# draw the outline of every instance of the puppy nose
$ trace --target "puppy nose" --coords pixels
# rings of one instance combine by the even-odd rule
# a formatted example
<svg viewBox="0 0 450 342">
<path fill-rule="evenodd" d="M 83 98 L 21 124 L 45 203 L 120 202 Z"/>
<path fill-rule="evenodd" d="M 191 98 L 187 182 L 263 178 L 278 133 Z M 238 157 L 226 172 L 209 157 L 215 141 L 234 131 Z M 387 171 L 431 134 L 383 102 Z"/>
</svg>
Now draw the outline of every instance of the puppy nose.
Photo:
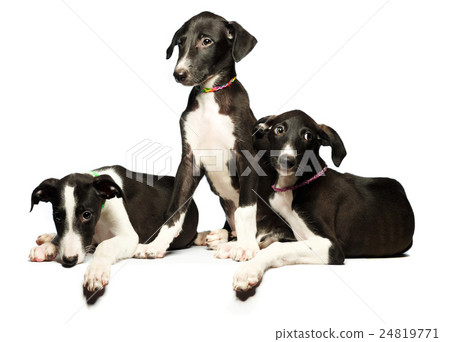
<svg viewBox="0 0 450 342">
<path fill-rule="evenodd" d="M 187 75 L 187 70 L 183 69 L 179 70 L 175 70 L 173 75 L 178 83 L 180 83 L 184 81 L 186 79 Z"/>
<path fill-rule="evenodd" d="M 295 164 L 295 157 L 291 155 L 285 154 L 279 156 L 279 162 L 282 168 L 289 169 L 293 168 Z"/>
<path fill-rule="evenodd" d="M 63 256 L 62 259 L 62 266 L 65 267 L 69 268 L 74 266 L 76 265 L 78 260 L 78 256 L 70 256 L 72 257 Z"/>
</svg>

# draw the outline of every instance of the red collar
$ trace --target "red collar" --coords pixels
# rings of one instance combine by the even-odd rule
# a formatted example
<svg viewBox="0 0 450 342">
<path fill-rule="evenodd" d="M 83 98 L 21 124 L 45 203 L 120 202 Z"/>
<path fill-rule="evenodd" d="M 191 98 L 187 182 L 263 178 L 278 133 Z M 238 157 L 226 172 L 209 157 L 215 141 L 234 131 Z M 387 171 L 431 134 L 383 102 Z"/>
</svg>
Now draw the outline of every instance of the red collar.
<svg viewBox="0 0 450 342">
<path fill-rule="evenodd" d="M 306 185 L 310 184 L 310 183 L 318 178 L 323 175 L 324 175 L 328 167 L 326 165 L 322 170 L 311 178 L 296 185 L 288 187 L 280 188 L 278 188 L 274 185 L 272 185 L 272 189 L 276 192 L 285 192 L 290 190 L 294 190 Z"/>
</svg>

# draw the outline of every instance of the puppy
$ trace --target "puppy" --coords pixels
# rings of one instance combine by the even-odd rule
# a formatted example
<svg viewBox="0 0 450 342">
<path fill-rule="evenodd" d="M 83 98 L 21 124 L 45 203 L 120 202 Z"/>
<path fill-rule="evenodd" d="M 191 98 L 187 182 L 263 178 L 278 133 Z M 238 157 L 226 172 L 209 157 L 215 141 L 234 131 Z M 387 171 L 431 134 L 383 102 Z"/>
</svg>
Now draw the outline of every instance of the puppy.
<svg viewBox="0 0 450 342">
<path fill-rule="evenodd" d="M 37 238 L 38 246 L 31 249 L 30 261 L 44 261 L 54 259 L 59 252 L 63 267 L 71 267 L 82 262 L 88 252 L 95 250 L 92 261 L 89 265 L 84 276 L 84 285 L 88 291 L 96 291 L 101 289 L 109 282 L 111 265 L 121 259 L 131 258 L 135 253 L 139 253 L 140 243 L 147 243 L 153 240 L 161 226 L 165 223 L 165 214 L 173 190 L 174 178 L 168 176 L 161 178 L 156 176 L 131 172 L 120 166 L 113 166 L 97 169 L 90 173 L 73 173 L 59 180 L 53 178 L 43 181 L 33 192 L 31 198 L 31 209 L 41 201 L 51 203 L 53 208 L 53 218 L 56 228 L 57 234 L 44 234 Z M 170 245 L 171 249 L 187 248 L 192 244 L 197 234 L 198 212 L 195 204 L 192 200 L 186 212 L 186 218 L 179 235 Z"/>
<path fill-rule="evenodd" d="M 236 78 L 235 63 L 243 59 L 253 48 L 257 42 L 255 38 L 236 22 L 230 22 L 219 16 L 209 12 L 203 12 L 193 17 L 177 30 L 167 51 L 167 58 L 171 57 L 176 46 L 179 48 L 179 56 L 174 72 L 176 81 L 186 86 L 193 86 L 188 101 L 187 107 L 183 113 L 180 122 L 182 141 L 182 159 L 177 171 L 173 195 L 167 211 L 168 222 L 164 225 L 154 242 L 142 249 L 142 256 L 163 257 L 167 248 L 173 239 L 179 232 L 185 218 L 186 205 L 190 200 L 204 175 L 207 179 L 213 192 L 218 195 L 229 225 L 237 238 L 237 242 L 226 243 L 219 247 L 216 256 L 241 261 L 251 259 L 259 249 L 256 240 L 256 196 L 252 190 L 257 188 L 258 177 L 253 168 L 254 153 L 252 144 L 251 131 L 256 120 L 250 108 L 248 95 L 241 83 Z M 220 232 L 208 237 L 210 244 Z"/>
<path fill-rule="evenodd" d="M 292 264 L 343 264 L 346 257 L 389 257 L 402 254 L 411 247 L 414 230 L 414 214 L 403 188 L 396 180 L 385 178 L 365 178 L 346 173 L 342 174 L 328 168 L 319 155 L 320 146 L 331 146 L 333 163 L 338 167 L 346 155 L 346 150 L 340 137 L 332 128 L 318 124 L 302 111 L 296 110 L 276 116 L 264 117 L 255 125 L 254 136 L 255 149 L 268 150 L 265 157 L 268 175 L 265 188 L 259 190 L 266 195 L 265 201 L 290 229 L 295 237 L 295 242 L 282 243 L 275 241 L 262 251 L 252 260 L 246 263 L 234 274 L 234 288 L 239 291 L 246 291 L 261 281 L 263 273 L 269 268 Z M 267 183 L 273 184 L 269 191 Z"/>
</svg>

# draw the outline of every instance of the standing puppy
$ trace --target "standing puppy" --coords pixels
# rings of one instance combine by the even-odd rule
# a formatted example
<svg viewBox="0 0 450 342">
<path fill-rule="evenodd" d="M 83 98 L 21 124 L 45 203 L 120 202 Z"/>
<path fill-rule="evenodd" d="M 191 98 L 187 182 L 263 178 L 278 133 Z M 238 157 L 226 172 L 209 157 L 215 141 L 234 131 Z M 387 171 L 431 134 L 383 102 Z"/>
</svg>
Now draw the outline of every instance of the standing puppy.
<svg viewBox="0 0 450 342">
<path fill-rule="evenodd" d="M 174 73 L 176 81 L 187 86 L 194 86 L 189 96 L 187 107 L 183 113 L 180 121 L 182 140 L 182 157 L 176 176 L 173 194 L 167 213 L 168 222 L 161 230 L 155 241 L 148 245 L 141 245 L 135 257 L 144 257 L 148 255 L 155 257 L 162 257 L 173 238 L 179 234 L 184 220 L 187 206 L 202 177 L 206 175 L 212 191 L 220 197 L 220 202 L 225 212 L 228 224 L 237 236 L 237 243 L 223 244 L 217 252 L 217 256 L 241 261 L 253 258 L 259 248 L 255 238 L 256 232 L 256 195 L 251 191 L 257 187 L 257 176 L 248 160 L 253 158 L 252 129 L 256 120 L 249 106 L 248 94 L 236 77 L 235 65 L 251 51 L 258 41 L 236 22 L 229 22 L 213 13 L 203 12 L 190 19 L 176 32 L 167 51 L 167 60 L 171 57 L 175 46 L 179 46 L 179 56 Z"/>
<path fill-rule="evenodd" d="M 234 275 L 234 288 L 244 292 L 258 283 L 266 269 L 291 264 L 342 264 L 345 257 L 387 257 L 402 254 L 411 247 L 414 230 L 414 214 L 401 184 L 395 180 L 387 178 L 365 178 L 346 173 L 342 174 L 328 168 L 319 155 L 319 146 L 331 146 L 333 163 L 338 167 L 347 153 L 338 134 L 330 127 L 318 124 L 303 112 L 296 110 L 279 115 L 261 119 L 255 127 L 255 149 L 263 148 L 271 151 L 271 155 L 267 155 L 269 168 L 275 171 L 272 188 L 266 201 L 285 221 L 285 227 L 291 227 L 283 233 L 279 233 L 278 237 L 291 238 L 291 229 L 297 241 L 284 243 L 275 242 L 259 252 L 256 257 L 243 265 Z"/>
</svg>

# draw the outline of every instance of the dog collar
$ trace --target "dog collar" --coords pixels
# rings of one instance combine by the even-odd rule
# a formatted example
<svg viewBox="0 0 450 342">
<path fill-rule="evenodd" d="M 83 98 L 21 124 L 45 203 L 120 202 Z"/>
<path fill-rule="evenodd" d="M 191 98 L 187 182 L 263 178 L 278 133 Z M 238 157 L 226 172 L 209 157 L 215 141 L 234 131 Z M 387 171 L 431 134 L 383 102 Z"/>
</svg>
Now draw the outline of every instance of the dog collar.
<svg viewBox="0 0 450 342">
<path fill-rule="evenodd" d="M 229 81 L 229 82 L 224 85 L 214 87 L 210 88 L 200 88 L 200 86 L 196 86 L 197 91 L 207 93 L 211 92 L 215 92 L 228 87 L 236 80 L 236 76 Z"/>
<path fill-rule="evenodd" d="M 290 190 L 294 190 L 306 185 L 310 184 L 312 182 L 323 175 L 324 175 L 328 167 L 326 165 L 323 169 L 311 178 L 296 185 L 288 187 L 280 188 L 278 188 L 274 185 L 272 185 L 272 189 L 276 192 L 285 192 Z"/>
</svg>

